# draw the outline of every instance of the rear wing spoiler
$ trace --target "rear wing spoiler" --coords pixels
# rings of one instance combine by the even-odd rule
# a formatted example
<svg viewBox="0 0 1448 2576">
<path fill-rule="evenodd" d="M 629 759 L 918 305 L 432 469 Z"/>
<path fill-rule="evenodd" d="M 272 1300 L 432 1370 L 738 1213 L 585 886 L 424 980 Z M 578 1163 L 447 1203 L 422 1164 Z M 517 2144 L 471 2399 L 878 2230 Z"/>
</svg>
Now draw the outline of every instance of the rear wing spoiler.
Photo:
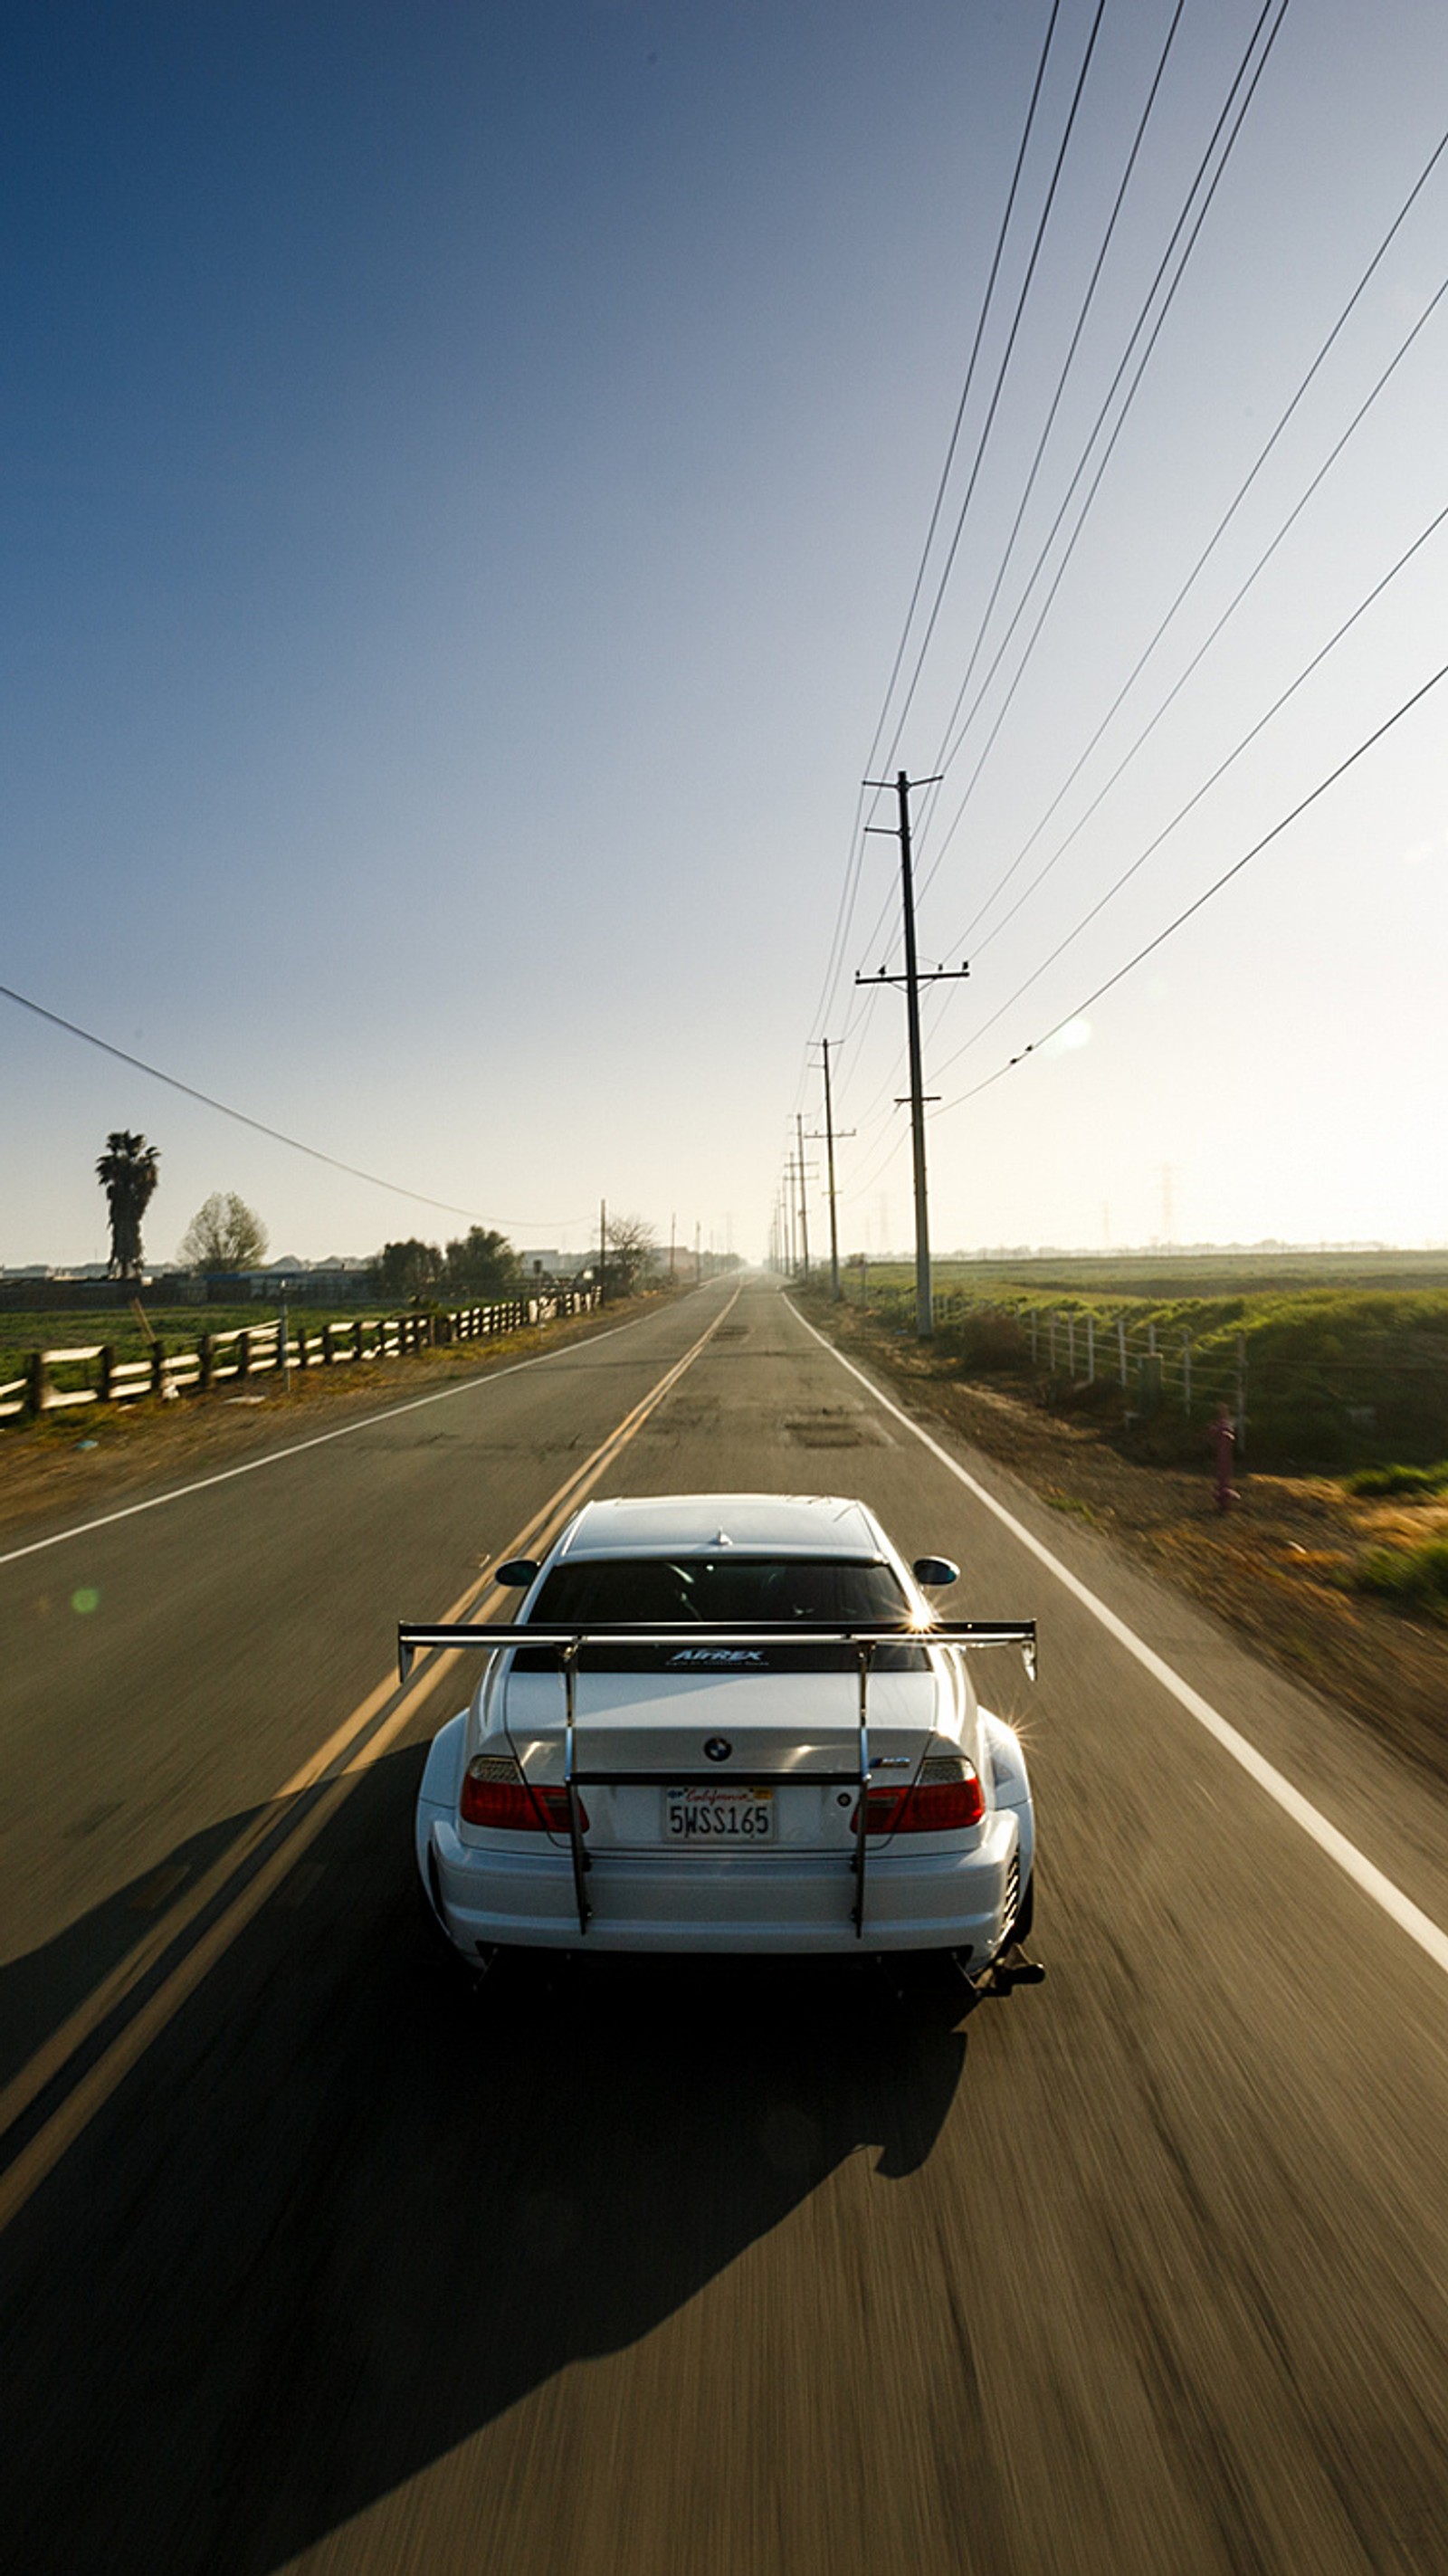
<svg viewBox="0 0 1448 2576">
<path fill-rule="evenodd" d="M 645 1776 L 578 1770 L 575 1677 L 582 1650 L 591 1644 L 664 1646 L 675 1644 L 692 1649 L 832 1644 L 853 1650 L 858 1662 L 857 1761 L 851 1771 L 827 1776 L 849 1781 L 857 1791 L 851 1918 L 857 1938 L 862 1938 L 865 1921 L 867 1796 L 874 1769 L 868 1734 L 868 1682 L 876 1647 L 902 1643 L 970 1650 L 1006 1644 L 1019 1646 L 1031 1681 L 1038 1673 L 1035 1621 L 934 1622 L 918 1627 L 884 1624 L 846 1625 L 803 1621 L 784 1623 L 758 1622 L 709 1627 L 691 1623 L 616 1625 L 592 1628 L 548 1623 L 398 1624 L 399 1672 L 406 1683 L 416 1654 L 430 1649 L 496 1649 L 519 1645 L 554 1647 L 565 1689 L 564 1786 L 568 1810 L 574 1894 L 580 1933 L 586 1935 L 592 1911 L 585 1884 L 592 1862 L 584 1842 L 577 1788 L 592 1783 L 618 1785 Z"/>
<path fill-rule="evenodd" d="M 843 1624 L 809 1621 L 732 1623 L 711 1627 L 689 1622 L 621 1624 L 594 1627 L 549 1623 L 484 1623 L 437 1625 L 398 1623 L 399 1679 L 408 1680 L 416 1653 L 432 1649 L 496 1649 L 521 1645 L 555 1648 L 561 1669 L 577 1663 L 583 1649 L 591 1644 L 731 1648 L 836 1645 L 856 1650 L 866 1668 L 876 1646 L 910 1644 L 970 1650 L 1003 1645 L 1019 1646 L 1029 1679 L 1038 1677 L 1036 1621 L 941 1621 L 915 1627 L 884 1623 Z"/>
</svg>

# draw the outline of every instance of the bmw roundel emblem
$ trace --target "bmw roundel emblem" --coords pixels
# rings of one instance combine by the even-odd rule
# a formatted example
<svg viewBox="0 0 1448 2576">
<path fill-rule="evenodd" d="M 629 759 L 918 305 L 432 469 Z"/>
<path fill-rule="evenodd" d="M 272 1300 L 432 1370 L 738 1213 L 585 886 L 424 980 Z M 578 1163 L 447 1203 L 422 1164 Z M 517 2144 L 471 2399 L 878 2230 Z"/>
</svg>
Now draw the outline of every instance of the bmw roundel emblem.
<svg viewBox="0 0 1448 2576">
<path fill-rule="evenodd" d="M 715 1763 L 721 1763 L 728 1760 L 732 1756 L 733 1746 L 729 1740 L 719 1736 L 715 1736 L 705 1741 L 703 1748 L 706 1758 Z"/>
</svg>

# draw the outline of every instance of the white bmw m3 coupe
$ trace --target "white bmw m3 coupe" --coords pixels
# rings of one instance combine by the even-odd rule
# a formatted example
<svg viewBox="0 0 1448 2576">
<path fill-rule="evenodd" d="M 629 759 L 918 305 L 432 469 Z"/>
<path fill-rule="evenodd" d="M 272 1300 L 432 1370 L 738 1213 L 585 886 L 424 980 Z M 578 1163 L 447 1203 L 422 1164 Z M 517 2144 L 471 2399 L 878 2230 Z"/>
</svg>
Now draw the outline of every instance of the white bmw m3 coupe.
<svg viewBox="0 0 1448 2576">
<path fill-rule="evenodd" d="M 495 1579 L 523 1593 L 516 1621 L 452 1628 L 405 1624 L 398 1631 L 404 1673 L 419 1649 L 470 1646 L 487 1657 L 472 1701 L 433 1740 L 416 1811 L 416 1855 L 428 1906 L 453 1947 L 475 1967 L 508 1947 L 667 1953 L 947 1952 L 973 1980 L 1026 1935 L 1032 1919 L 1035 1830 L 1026 1763 L 1015 1731 L 978 1702 L 970 1673 L 975 1648 L 1016 1644 L 1034 1671 L 1035 1623 L 939 1620 L 926 1594 L 957 1579 L 948 1559 L 904 1560 L 859 1500 L 728 1493 L 590 1501 L 544 1559 L 504 1564 Z"/>
</svg>

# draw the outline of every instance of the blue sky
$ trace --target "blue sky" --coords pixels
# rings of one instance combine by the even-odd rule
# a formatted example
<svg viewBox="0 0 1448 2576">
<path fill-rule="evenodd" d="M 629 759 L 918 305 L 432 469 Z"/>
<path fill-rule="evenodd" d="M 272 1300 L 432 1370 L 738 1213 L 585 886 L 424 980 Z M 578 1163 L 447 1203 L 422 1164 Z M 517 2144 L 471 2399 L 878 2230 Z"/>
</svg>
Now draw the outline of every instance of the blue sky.
<svg viewBox="0 0 1448 2576">
<path fill-rule="evenodd" d="M 1172 9 L 1164 0 L 1110 0 L 937 630 L 901 736 L 875 731 L 959 397 L 1049 11 L 955 0 L 626 5 L 13 5 L 4 17 L 3 832 L 5 984 L 319 1149 L 539 1243 L 583 1242 L 599 1199 L 760 1251 L 796 1106 L 819 1123 L 808 1040 L 838 1039 L 843 1235 L 878 1250 L 910 1235 L 898 997 L 855 995 L 853 971 L 896 961 L 891 842 L 868 840 L 835 986 L 819 1011 L 867 761 L 934 769 Z M 1430 1122 L 1448 1070 L 1439 987 L 1448 921 L 1447 683 L 1061 1046 L 931 1122 L 937 1243 L 1143 1240 L 1162 1230 L 1165 1164 L 1178 1235 L 1448 1238 Z M 1051 801 L 1250 466 L 1448 122 L 1448 23 L 1437 6 L 1293 0 L 1075 554 L 953 839 L 942 844 L 1013 668 L 1011 650 L 935 808 L 920 800 L 921 948 L 950 957 Z M 1423 552 L 1126 890 L 1019 1004 L 1008 997 L 1244 734 L 1445 502 L 1445 301 L 1182 695 L 1030 901 L 984 946 L 1005 898 L 971 931 L 972 977 L 930 1005 L 927 1074 L 947 1104 L 1051 1026 L 1296 802 L 1443 660 L 1444 541 Z M 167 1254 L 210 1189 L 239 1189 L 284 1251 L 352 1252 L 463 1220 L 328 1171 L 130 1072 L 1 1003 L 0 1262 L 94 1258 L 106 1245 L 93 1164 L 110 1127 L 141 1126 L 163 1149 L 147 1249 Z M 1011 890 L 1033 875 L 1178 675 L 1444 279 L 1446 158 L 1146 674 Z M 1189 0 L 1022 535 L 1045 536 L 1258 13 L 1235 0 Z M 1065 0 L 944 518 L 952 526 L 1095 6 Z M 999 635 L 1035 548 L 1002 587 Z"/>
</svg>

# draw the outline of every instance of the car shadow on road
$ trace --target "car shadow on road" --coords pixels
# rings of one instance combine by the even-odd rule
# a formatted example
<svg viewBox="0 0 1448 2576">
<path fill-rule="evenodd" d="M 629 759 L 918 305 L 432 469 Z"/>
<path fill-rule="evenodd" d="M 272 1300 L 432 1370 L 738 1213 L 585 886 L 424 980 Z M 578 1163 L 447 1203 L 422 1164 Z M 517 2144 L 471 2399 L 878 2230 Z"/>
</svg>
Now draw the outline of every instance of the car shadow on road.
<svg viewBox="0 0 1448 2576">
<path fill-rule="evenodd" d="M 102 1901 L 76 1917 L 53 1939 L 0 1965 L 0 2086 L 22 2072 L 32 2056 L 114 1971 L 126 1969 L 140 1944 L 166 1937 L 175 1900 L 188 1898 L 215 1864 L 223 1860 L 248 1827 L 283 1821 L 283 1806 L 276 1804 L 235 1813 L 164 1851 Z M 77 1871 L 86 1868 L 83 1836 L 92 1819 L 84 1815 L 72 1839 L 77 1848 Z M 103 1801 L 92 1811 L 96 1830 L 102 1830 L 111 1811 Z"/>
<path fill-rule="evenodd" d="M 576 2361 L 629 2346 L 673 2313 L 864 2147 L 887 2176 L 908 2175 L 930 2155 L 966 2063 L 965 1990 L 943 1981 L 901 1991 L 874 1963 L 636 1963 L 581 1956 L 545 1969 L 506 1964 L 476 1994 L 434 1954 L 409 1881 L 408 1822 L 422 1755 L 413 1747 L 377 1764 L 284 1889 L 230 1949 L 24 2212 L 7 2239 L 0 2354 L 7 2386 L 11 2562 L 29 2573 L 268 2576 Z"/>
</svg>

